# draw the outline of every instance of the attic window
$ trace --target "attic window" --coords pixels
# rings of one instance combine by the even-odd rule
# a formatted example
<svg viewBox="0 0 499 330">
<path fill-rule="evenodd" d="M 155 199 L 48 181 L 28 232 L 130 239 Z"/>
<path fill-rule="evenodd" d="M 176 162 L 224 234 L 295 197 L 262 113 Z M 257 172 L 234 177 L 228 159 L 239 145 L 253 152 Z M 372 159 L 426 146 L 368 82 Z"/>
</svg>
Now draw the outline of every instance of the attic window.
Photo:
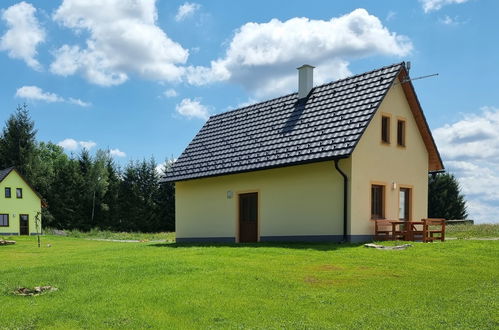
<svg viewBox="0 0 499 330">
<path fill-rule="evenodd" d="M 398 146 L 405 147 L 405 139 L 406 125 L 405 120 L 399 119 L 397 122 L 397 144 Z"/>
<path fill-rule="evenodd" d="M 19 199 L 21 199 L 23 196 L 22 188 L 16 188 L 16 197 Z"/>
<path fill-rule="evenodd" d="M 381 134 L 381 139 L 382 143 L 389 144 L 390 142 L 390 117 L 388 116 L 383 115 L 382 117 Z"/>
<path fill-rule="evenodd" d="M 5 187 L 5 198 L 11 198 L 11 188 L 9 187 Z"/>
</svg>

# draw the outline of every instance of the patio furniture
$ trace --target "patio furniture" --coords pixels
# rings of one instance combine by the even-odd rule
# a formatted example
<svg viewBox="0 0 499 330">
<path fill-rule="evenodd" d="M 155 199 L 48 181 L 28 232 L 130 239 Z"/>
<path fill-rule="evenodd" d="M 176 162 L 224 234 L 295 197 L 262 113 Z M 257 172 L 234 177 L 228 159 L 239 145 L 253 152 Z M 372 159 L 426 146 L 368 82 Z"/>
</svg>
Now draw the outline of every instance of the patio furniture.
<svg viewBox="0 0 499 330">
<path fill-rule="evenodd" d="M 424 242 L 432 242 L 435 240 L 445 241 L 445 219 L 432 218 L 422 219 L 424 225 Z"/>
<path fill-rule="evenodd" d="M 374 240 L 378 241 L 379 240 L 391 240 L 393 239 L 392 230 L 392 222 L 391 220 L 381 219 L 377 219 L 379 220 L 375 220 L 375 231 Z"/>
</svg>

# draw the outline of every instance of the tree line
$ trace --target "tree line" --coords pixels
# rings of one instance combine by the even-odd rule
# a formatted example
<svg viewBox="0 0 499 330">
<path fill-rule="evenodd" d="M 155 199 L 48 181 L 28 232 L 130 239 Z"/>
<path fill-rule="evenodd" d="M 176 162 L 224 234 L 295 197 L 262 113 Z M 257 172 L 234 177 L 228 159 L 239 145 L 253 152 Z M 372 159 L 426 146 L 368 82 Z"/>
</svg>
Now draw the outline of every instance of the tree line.
<svg viewBox="0 0 499 330">
<path fill-rule="evenodd" d="M 26 105 L 22 105 L 8 118 L 0 136 L 0 169 L 15 166 L 18 170 L 44 199 L 48 207 L 42 209 L 43 226 L 64 229 L 75 229 L 87 231 L 94 228 L 117 231 L 137 231 L 146 232 L 175 231 L 174 188 L 172 183 L 159 183 L 160 175 L 157 170 L 158 165 L 154 159 L 130 162 L 122 168 L 116 164 L 108 150 L 97 150 L 93 155 L 86 149 L 75 155 L 68 156 L 61 147 L 51 142 L 41 142 L 36 139 L 37 130 Z"/>
</svg>

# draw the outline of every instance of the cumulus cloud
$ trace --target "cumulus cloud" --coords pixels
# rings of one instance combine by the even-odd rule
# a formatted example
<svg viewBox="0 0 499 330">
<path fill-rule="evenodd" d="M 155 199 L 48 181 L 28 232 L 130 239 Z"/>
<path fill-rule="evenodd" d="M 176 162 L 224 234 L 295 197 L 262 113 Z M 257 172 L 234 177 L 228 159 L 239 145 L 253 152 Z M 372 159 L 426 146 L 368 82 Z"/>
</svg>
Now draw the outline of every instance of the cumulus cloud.
<svg viewBox="0 0 499 330">
<path fill-rule="evenodd" d="M 169 89 L 163 92 L 163 96 L 167 97 L 168 98 L 172 98 L 178 96 L 178 93 L 173 89 Z"/>
<path fill-rule="evenodd" d="M 190 119 L 194 118 L 205 119 L 209 118 L 209 111 L 208 107 L 200 103 L 201 102 L 197 99 L 184 98 L 181 103 L 176 105 L 176 112 L 181 115 Z"/>
<path fill-rule="evenodd" d="M 228 81 L 240 84 L 257 97 L 273 96 L 296 90 L 296 67 L 306 63 L 316 66 L 315 83 L 322 83 L 350 75 L 348 60 L 376 55 L 404 56 L 410 53 L 413 47 L 409 39 L 388 30 L 376 16 L 371 15 L 364 9 L 357 9 L 346 15 L 326 21 L 303 18 L 294 18 L 284 21 L 273 19 L 266 23 L 246 23 L 237 30 L 229 44 L 224 56 L 211 62 L 210 67 L 200 66 L 187 68 L 187 82 L 196 85 L 201 85 L 219 81 Z"/>
<path fill-rule="evenodd" d="M 40 88 L 36 86 L 24 86 L 17 89 L 15 96 L 21 98 L 32 100 L 36 100 L 48 102 L 62 102 L 65 100 L 58 95 L 53 93 L 45 92 Z"/>
<path fill-rule="evenodd" d="M 195 12 L 199 10 L 201 6 L 200 4 L 194 3 L 185 2 L 185 3 L 180 6 L 179 6 L 175 19 L 177 22 L 182 21 L 189 17 L 193 16 Z"/>
<path fill-rule="evenodd" d="M 70 151 L 74 151 L 79 149 L 82 148 L 89 150 L 96 146 L 97 145 L 95 142 L 91 141 L 78 141 L 74 139 L 70 138 L 68 138 L 61 141 L 57 144 L 66 150 Z"/>
<path fill-rule="evenodd" d="M 434 130 L 433 134 L 448 171 L 456 175 L 468 202 L 468 209 L 470 217 L 480 222 L 499 222 L 499 129 L 499 108 L 484 107 L 481 113 L 464 115 L 462 119 L 452 124 L 448 124 Z"/>
<path fill-rule="evenodd" d="M 36 9 L 30 4 L 23 1 L 8 8 L 2 14 L 2 19 L 6 22 L 8 29 L 6 33 L 0 38 L 0 50 L 8 51 L 9 57 L 23 60 L 31 67 L 36 70 L 41 70 L 41 64 L 34 58 L 37 54 L 36 46 L 45 41 L 46 36 L 45 31 L 40 25 L 35 15 Z"/>
<path fill-rule="evenodd" d="M 104 86 L 119 85 L 126 81 L 131 73 L 144 78 L 163 81 L 180 81 L 184 71 L 181 65 L 185 63 L 188 57 L 188 51 L 171 39 L 167 35 L 157 24 L 157 12 L 155 0 L 141 1 L 97 0 L 64 0 L 52 17 L 55 21 L 79 34 L 87 31 L 89 35 L 85 46 L 75 45 L 63 45 L 54 52 L 55 59 L 49 68 L 53 73 L 64 76 L 76 74 L 82 74 L 89 82 Z"/>
<path fill-rule="evenodd" d="M 466 2 L 469 0 L 420 0 L 421 3 L 424 11 L 426 13 L 433 11 L 435 11 L 440 10 L 443 6 L 451 4 L 461 4 Z"/>
<path fill-rule="evenodd" d="M 111 156 L 120 157 L 126 157 L 126 153 L 118 149 L 112 149 L 108 151 Z"/>
<path fill-rule="evenodd" d="M 82 101 L 82 100 L 69 97 L 71 98 L 66 99 L 54 93 L 45 92 L 40 88 L 36 86 L 23 86 L 18 88 L 16 92 L 15 96 L 19 98 L 23 98 L 29 100 L 49 102 L 49 103 L 56 102 L 65 102 L 77 105 L 83 107 L 87 107 L 91 105 L 91 103 Z"/>
</svg>

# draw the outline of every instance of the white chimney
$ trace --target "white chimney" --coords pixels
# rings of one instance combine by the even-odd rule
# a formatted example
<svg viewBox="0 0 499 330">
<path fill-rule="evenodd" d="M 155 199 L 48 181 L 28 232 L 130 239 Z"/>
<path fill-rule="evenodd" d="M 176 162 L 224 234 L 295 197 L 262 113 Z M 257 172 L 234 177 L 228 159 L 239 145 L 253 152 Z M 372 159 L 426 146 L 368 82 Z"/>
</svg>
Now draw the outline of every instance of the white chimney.
<svg viewBox="0 0 499 330">
<path fill-rule="evenodd" d="M 313 87 L 313 69 L 316 67 L 306 64 L 305 64 L 298 68 L 297 68 L 299 75 L 298 99 L 306 98 Z"/>
</svg>

